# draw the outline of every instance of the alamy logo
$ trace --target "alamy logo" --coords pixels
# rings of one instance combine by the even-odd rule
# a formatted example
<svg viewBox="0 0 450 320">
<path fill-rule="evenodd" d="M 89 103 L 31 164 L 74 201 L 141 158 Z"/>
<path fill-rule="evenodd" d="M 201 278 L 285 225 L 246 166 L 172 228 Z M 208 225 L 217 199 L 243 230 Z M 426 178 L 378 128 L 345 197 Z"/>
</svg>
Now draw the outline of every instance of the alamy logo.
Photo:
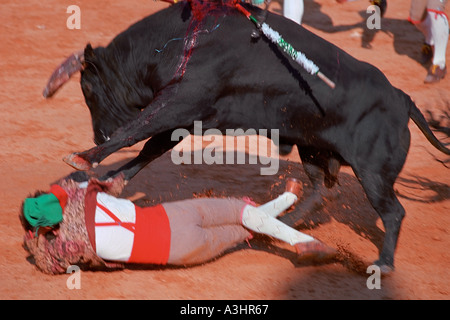
<svg viewBox="0 0 450 320">
<path fill-rule="evenodd" d="M 75 265 L 71 265 L 67 268 L 66 272 L 67 274 L 71 274 L 66 281 L 66 284 L 67 288 L 71 290 L 76 289 L 81 289 L 81 272 L 79 267 Z"/>
<path fill-rule="evenodd" d="M 257 131 L 254 129 L 248 129 L 245 131 L 242 129 L 226 129 L 225 137 L 246 136 L 245 139 L 238 139 L 236 150 L 234 141 L 228 145 L 224 145 L 224 137 L 222 132 L 218 129 L 211 129 L 203 130 L 201 121 L 194 121 L 194 136 L 199 136 L 203 139 L 194 139 L 194 143 L 183 143 L 171 150 L 171 159 L 173 163 L 177 165 L 182 164 L 247 164 L 245 150 L 250 148 L 257 149 L 257 155 L 248 153 L 248 164 L 261 164 L 270 166 L 260 168 L 260 175 L 273 175 L 277 174 L 279 167 L 279 156 L 277 147 L 279 144 L 279 134 L 278 129 L 270 129 L 270 135 L 268 135 L 268 129 L 261 129 Z M 186 129 L 181 128 L 173 131 L 171 138 L 172 141 L 180 141 L 191 133 Z M 268 145 L 267 139 L 260 139 L 261 136 L 270 138 L 275 145 Z M 203 150 L 203 141 L 214 141 Z M 235 150 L 237 153 L 237 158 L 235 162 Z"/>
<path fill-rule="evenodd" d="M 81 10 L 79 6 L 75 5 L 70 5 L 69 7 L 68 5 L 66 12 L 71 15 L 67 18 L 66 24 L 67 28 L 71 30 L 76 29 L 81 29 Z"/>
<path fill-rule="evenodd" d="M 366 23 L 367 28 L 371 30 L 376 29 L 378 30 L 381 29 L 381 10 L 379 6 L 375 5 L 371 5 L 367 8 L 366 13 L 368 14 L 372 14 L 367 18 Z"/>
<path fill-rule="evenodd" d="M 371 290 L 376 289 L 381 289 L 381 270 L 379 266 L 375 265 L 371 265 L 367 268 L 366 273 L 371 274 L 367 279 L 366 284 L 367 288 Z"/>
</svg>

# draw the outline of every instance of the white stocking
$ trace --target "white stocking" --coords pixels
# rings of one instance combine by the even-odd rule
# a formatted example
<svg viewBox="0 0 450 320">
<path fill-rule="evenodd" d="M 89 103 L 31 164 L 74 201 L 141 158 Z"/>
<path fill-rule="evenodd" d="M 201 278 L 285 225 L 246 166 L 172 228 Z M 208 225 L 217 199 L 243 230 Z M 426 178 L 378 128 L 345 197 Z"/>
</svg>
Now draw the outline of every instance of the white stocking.
<svg viewBox="0 0 450 320">
<path fill-rule="evenodd" d="M 431 20 L 431 30 L 432 40 L 434 43 L 434 48 L 433 65 L 438 65 L 442 70 L 445 66 L 446 62 L 446 51 L 449 35 L 449 24 L 445 14 L 433 12 L 428 11 L 427 15 L 427 19 Z"/>
<path fill-rule="evenodd" d="M 265 212 L 271 216 L 276 217 L 293 205 L 297 200 L 298 199 L 296 195 L 290 192 L 284 192 L 284 193 L 275 199 L 262 205 L 258 207 L 258 209 Z"/>
<path fill-rule="evenodd" d="M 304 5 L 303 0 L 284 0 L 283 9 L 283 15 L 287 18 L 299 24 L 301 24 L 304 10 Z"/>
<path fill-rule="evenodd" d="M 315 240 L 313 237 L 302 233 L 292 228 L 278 220 L 269 214 L 256 207 L 249 205 L 244 207 L 242 214 L 242 224 L 247 228 L 258 233 L 265 234 L 290 244 L 291 245 L 302 242 L 307 242 Z"/>
</svg>

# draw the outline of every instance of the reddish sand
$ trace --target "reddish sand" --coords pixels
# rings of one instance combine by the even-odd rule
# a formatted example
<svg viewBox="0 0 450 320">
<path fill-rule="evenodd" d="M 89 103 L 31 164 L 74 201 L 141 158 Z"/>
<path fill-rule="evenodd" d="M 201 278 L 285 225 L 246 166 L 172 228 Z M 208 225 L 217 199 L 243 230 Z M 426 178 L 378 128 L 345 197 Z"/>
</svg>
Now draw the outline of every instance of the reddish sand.
<svg viewBox="0 0 450 320">
<path fill-rule="evenodd" d="M 69 54 L 84 47 L 87 42 L 97 45 L 106 45 L 114 36 L 134 22 L 168 5 L 160 2 L 131 0 L 127 1 L 75 1 L 81 8 L 81 30 L 70 30 L 66 28 L 67 8 L 73 1 L 3 0 L 0 6 L 1 29 L 0 64 L 0 110 L 2 117 L 0 129 L 0 168 L 3 182 L 0 187 L 2 210 L 0 217 L 0 299 L 450 299 L 449 275 L 450 173 L 441 161 L 448 165 L 448 158 L 436 151 L 420 133 L 415 125 L 411 124 L 412 142 L 407 161 L 395 187 L 407 214 L 403 224 L 396 254 L 396 271 L 381 280 L 381 289 L 369 290 L 366 285 L 368 274 L 357 272 L 360 261 L 368 263 L 376 259 L 384 234 L 380 219 L 371 207 L 351 170 L 343 169 L 339 176 L 341 184 L 330 191 L 324 208 L 304 218 L 301 229 L 348 253 L 350 257 L 343 263 L 303 267 L 296 264 L 294 250 L 288 246 L 262 237 L 251 242 L 252 249 L 246 245 L 209 263 L 191 268 L 159 268 L 110 272 L 81 272 L 81 290 L 69 290 L 66 285 L 68 275 L 53 276 L 42 274 L 29 262 L 22 246 L 22 231 L 18 218 L 19 205 L 27 195 L 37 189 L 47 189 L 49 184 L 73 171 L 60 160 L 71 152 L 84 150 L 93 146 L 90 116 L 81 93 L 78 74 L 52 99 L 44 101 L 41 92 L 51 72 Z M 340 5 L 331 0 L 306 0 L 304 26 L 360 59 L 370 62 L 382 70 L 393 85 L 411 95 L 423 112 L 430 111 L 437 117 L 446 114 L 442 123 L 447 127 L 450 102 L 450 78 L 430 86 L 422 84 L 427 70 L 418 62 L 423 35 L 406 21 L 409 10 L 409 1 L 389 1 L 389 6 L 379 32 L 368 31 L 365 22 L 368 2 L 362 0 Z M 162 156 L 138 174 L 122 195 L 138 200 L 140 204 L 187 198 L 200 194 L 214 194 L 234 196 L 249 195 L 257 201 L 264 201 L 283 189 L 283 178 L 289 175 L 308 181 L 294 152 L 281 160 L 279 174 L 275 176 L 261 176 L 257 165 L 173 165 L 169 154 Z M 96 171 L 101 173 L 117 167 L 138 153 L 140 145 L 121 151 L 106 159 Z M 280 13 L 280 3 L 272 3 L 272 10 Z M 441 140 L 448 143 L 448 136 L 436 133 Z"/>
</svg>

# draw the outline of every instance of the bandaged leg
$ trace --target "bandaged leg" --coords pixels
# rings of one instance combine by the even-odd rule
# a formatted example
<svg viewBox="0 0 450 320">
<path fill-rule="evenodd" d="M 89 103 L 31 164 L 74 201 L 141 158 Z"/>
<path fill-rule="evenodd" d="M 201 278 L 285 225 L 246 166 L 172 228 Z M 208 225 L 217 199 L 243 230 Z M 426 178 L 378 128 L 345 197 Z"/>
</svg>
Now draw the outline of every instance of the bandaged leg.
<svg viewBox="0 0 450 320">
<path fill-rule="evenodd" d="M 278 220 L 266 212 L 263 211 L 256 207 L 248 205 L 243 208 L 242 215 L 242 224 L 247 228 L 255 232 L 267 235 L 275 238 L 290 244 L 290 245 L 294 245 L 298 243 L 307 242 L 315 240 L 313 237 L 302 233 L 292 228 Z"/>
<path fill-rule="evenodd" d="M 290 192 L 284 192 L 284 193 L 275 199 L 262 205 L 257 208 L 273 217 L 276 217 L 293 205 L 298 199 L 296 195 Z"/>
<path fill-rule="evenodd" d="M 248 205 L 243 208 L 242 215 L 242 224 L 250 230 L 270 236 L 290 244 L 295 247 L 298 255 L 297 260 L 301 263 L 307 263 L 326 262 L 333 261 L 337 255 L 337 251 L 334 249 L 308 235 L 302 233 L 290 227 L 258 208 Z"/>
</svg>

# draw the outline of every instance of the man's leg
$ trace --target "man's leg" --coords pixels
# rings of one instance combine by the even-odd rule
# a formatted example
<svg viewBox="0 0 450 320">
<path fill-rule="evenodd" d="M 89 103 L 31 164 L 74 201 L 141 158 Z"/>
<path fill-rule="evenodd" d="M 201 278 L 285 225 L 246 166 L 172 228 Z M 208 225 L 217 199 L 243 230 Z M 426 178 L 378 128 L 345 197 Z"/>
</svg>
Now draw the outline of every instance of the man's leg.
<svg viewBox="0 0 450 320">
<path fill-rule="evenodd" d="M 429 9 L 427 13 L 427 18 L 430 22 L 430 29 L 432 41 L 434 44 L 434 50 L 432 62 L 432 65 L 425 80 L 425 83 L 432 83 L 437 82 L 444 78 L 446 74 L 446 52 L 449 35 L 449 24 L 445 13 Z"/>
<path fill-rule="evenodd" d="M 259 210 L 259 208 L 249 205 L 248 205 L 243 209 L 242 218 L 242 224 L 249 229 L 255 232 L 265 234 L 290 244 L 290 245 L 294 245 L 298 243 L 314 241 L 314 238 L 308 235 L 302 233 L 288 226 L 264 211 Z"/>
<path fill-rule="evenodd" d="M 298 262 L 321 262 L 330 260 L 335 258 L 337 254 L 336 250 L 326 245 L 310 236 L 296 230 L 283 223 L 269 214 L 252 205 L 248 205 L 244 207 L 242 214 L 242 224 L 249 229 L 255 232 L 265 234 L 290 244 L 290 245 L 294 246 L 298 254 Z"/>
<path fill-rule="evenodd" d="M 448 20 L 444 12 L 446 0 L 412 0 L 411 2 L 410 15 L 408 20 L 416 26 L 425 36 L 425 42 L 422 48 L 422 62 L 427 63 L 431 58 L 432 64 L 424 81 L 426 83 L 433 83 L 438 82 L 446 76 L 446 64 L 445 57 L 449 34 L 449 27 Z"/>
<path fill-rule="evenodd" d="M 286 183 L 285 192 L 279 196 L 275 199 L 259 206 L 258 209 L 267 213 L 273 217 L 278 217 L 278 216 L 297 202 L 303 193 L 303 188 L 302 183 L 298 180 L 294 178 L 287 178 Z"/>
<path fill-rule="evenodd" d="M 275 199 L 262 205 L 257 208 L 273 217 L 277 217 L 278 216 L 294 204 L 298 199 L 296 195 L 290 192 L 284 192 L 284 193 Z"/>
<path fill-rule="evenodd" d="M 304 5 L 303 0 L 284 0 L 283 9 L 283 15 L 287 18 L 299 24 L 301 24 L 304 10 Z"/>
<path fill-rule="evenodd" d="M 214 199 L 206 198 L 181 201 L 164 204 L 171 226 L 171 247 L 168 264 L 188 264 L 205 262 L 219 255 L 224 251 L 249 238 L 251 234 L 243 226 L 255 232 L 262 233 L 286 242 L 294 246 L 299 254 L 299 261 L 322 260 L 327 260 L 335 256 L 336 251 L 317 240 L 290 227 L 275 218 L 270 214 L 248 204 L 242 200 L 232 199 Z"/>
<path fill-rule="evenodd" d="M 228 225 L 217 227 L 203 228 L 199 226 L 191 226 L 186 226 L 184 236 L 172 246 L 169 256 L 168 264 L 177 265 L 192 265 L 204 263 L 218 257 L 226 251 L 226 250 L 231 249 L 243 242 L 251 235 L 244 227 L 237 225 Z"/>
<path fill-rule="evenodd" d="M 424 42 L 422 46 L 422 53 L 421 64 L 428 64 L 431 60 L 433 56 L 433 51 L 432 47 L 434 44 L 432 39 L 431 28 L 431 22 L 427 14 L 427 0 L 411 0 L 409 18 L 408 16 L 408 21 L 412 23 L 420 31 L 424 34 L 425 38 Z"/>
<path fill-rule="evenodd" d="M 246 202 L 236 199 L 225 199 L 202 198 L 173 202 L 163 204 L 169 219 L 171 230 L 171 245 L 168 263 L 176 265 L 189 265 L 202 263 L 219 256 L 225 251 L 234 247 L 246 239 L 251 237 L 249 231 L 242 226 L 240 222 L 240 218 L 242 207 L 246 206 Z"/>
</svg>

